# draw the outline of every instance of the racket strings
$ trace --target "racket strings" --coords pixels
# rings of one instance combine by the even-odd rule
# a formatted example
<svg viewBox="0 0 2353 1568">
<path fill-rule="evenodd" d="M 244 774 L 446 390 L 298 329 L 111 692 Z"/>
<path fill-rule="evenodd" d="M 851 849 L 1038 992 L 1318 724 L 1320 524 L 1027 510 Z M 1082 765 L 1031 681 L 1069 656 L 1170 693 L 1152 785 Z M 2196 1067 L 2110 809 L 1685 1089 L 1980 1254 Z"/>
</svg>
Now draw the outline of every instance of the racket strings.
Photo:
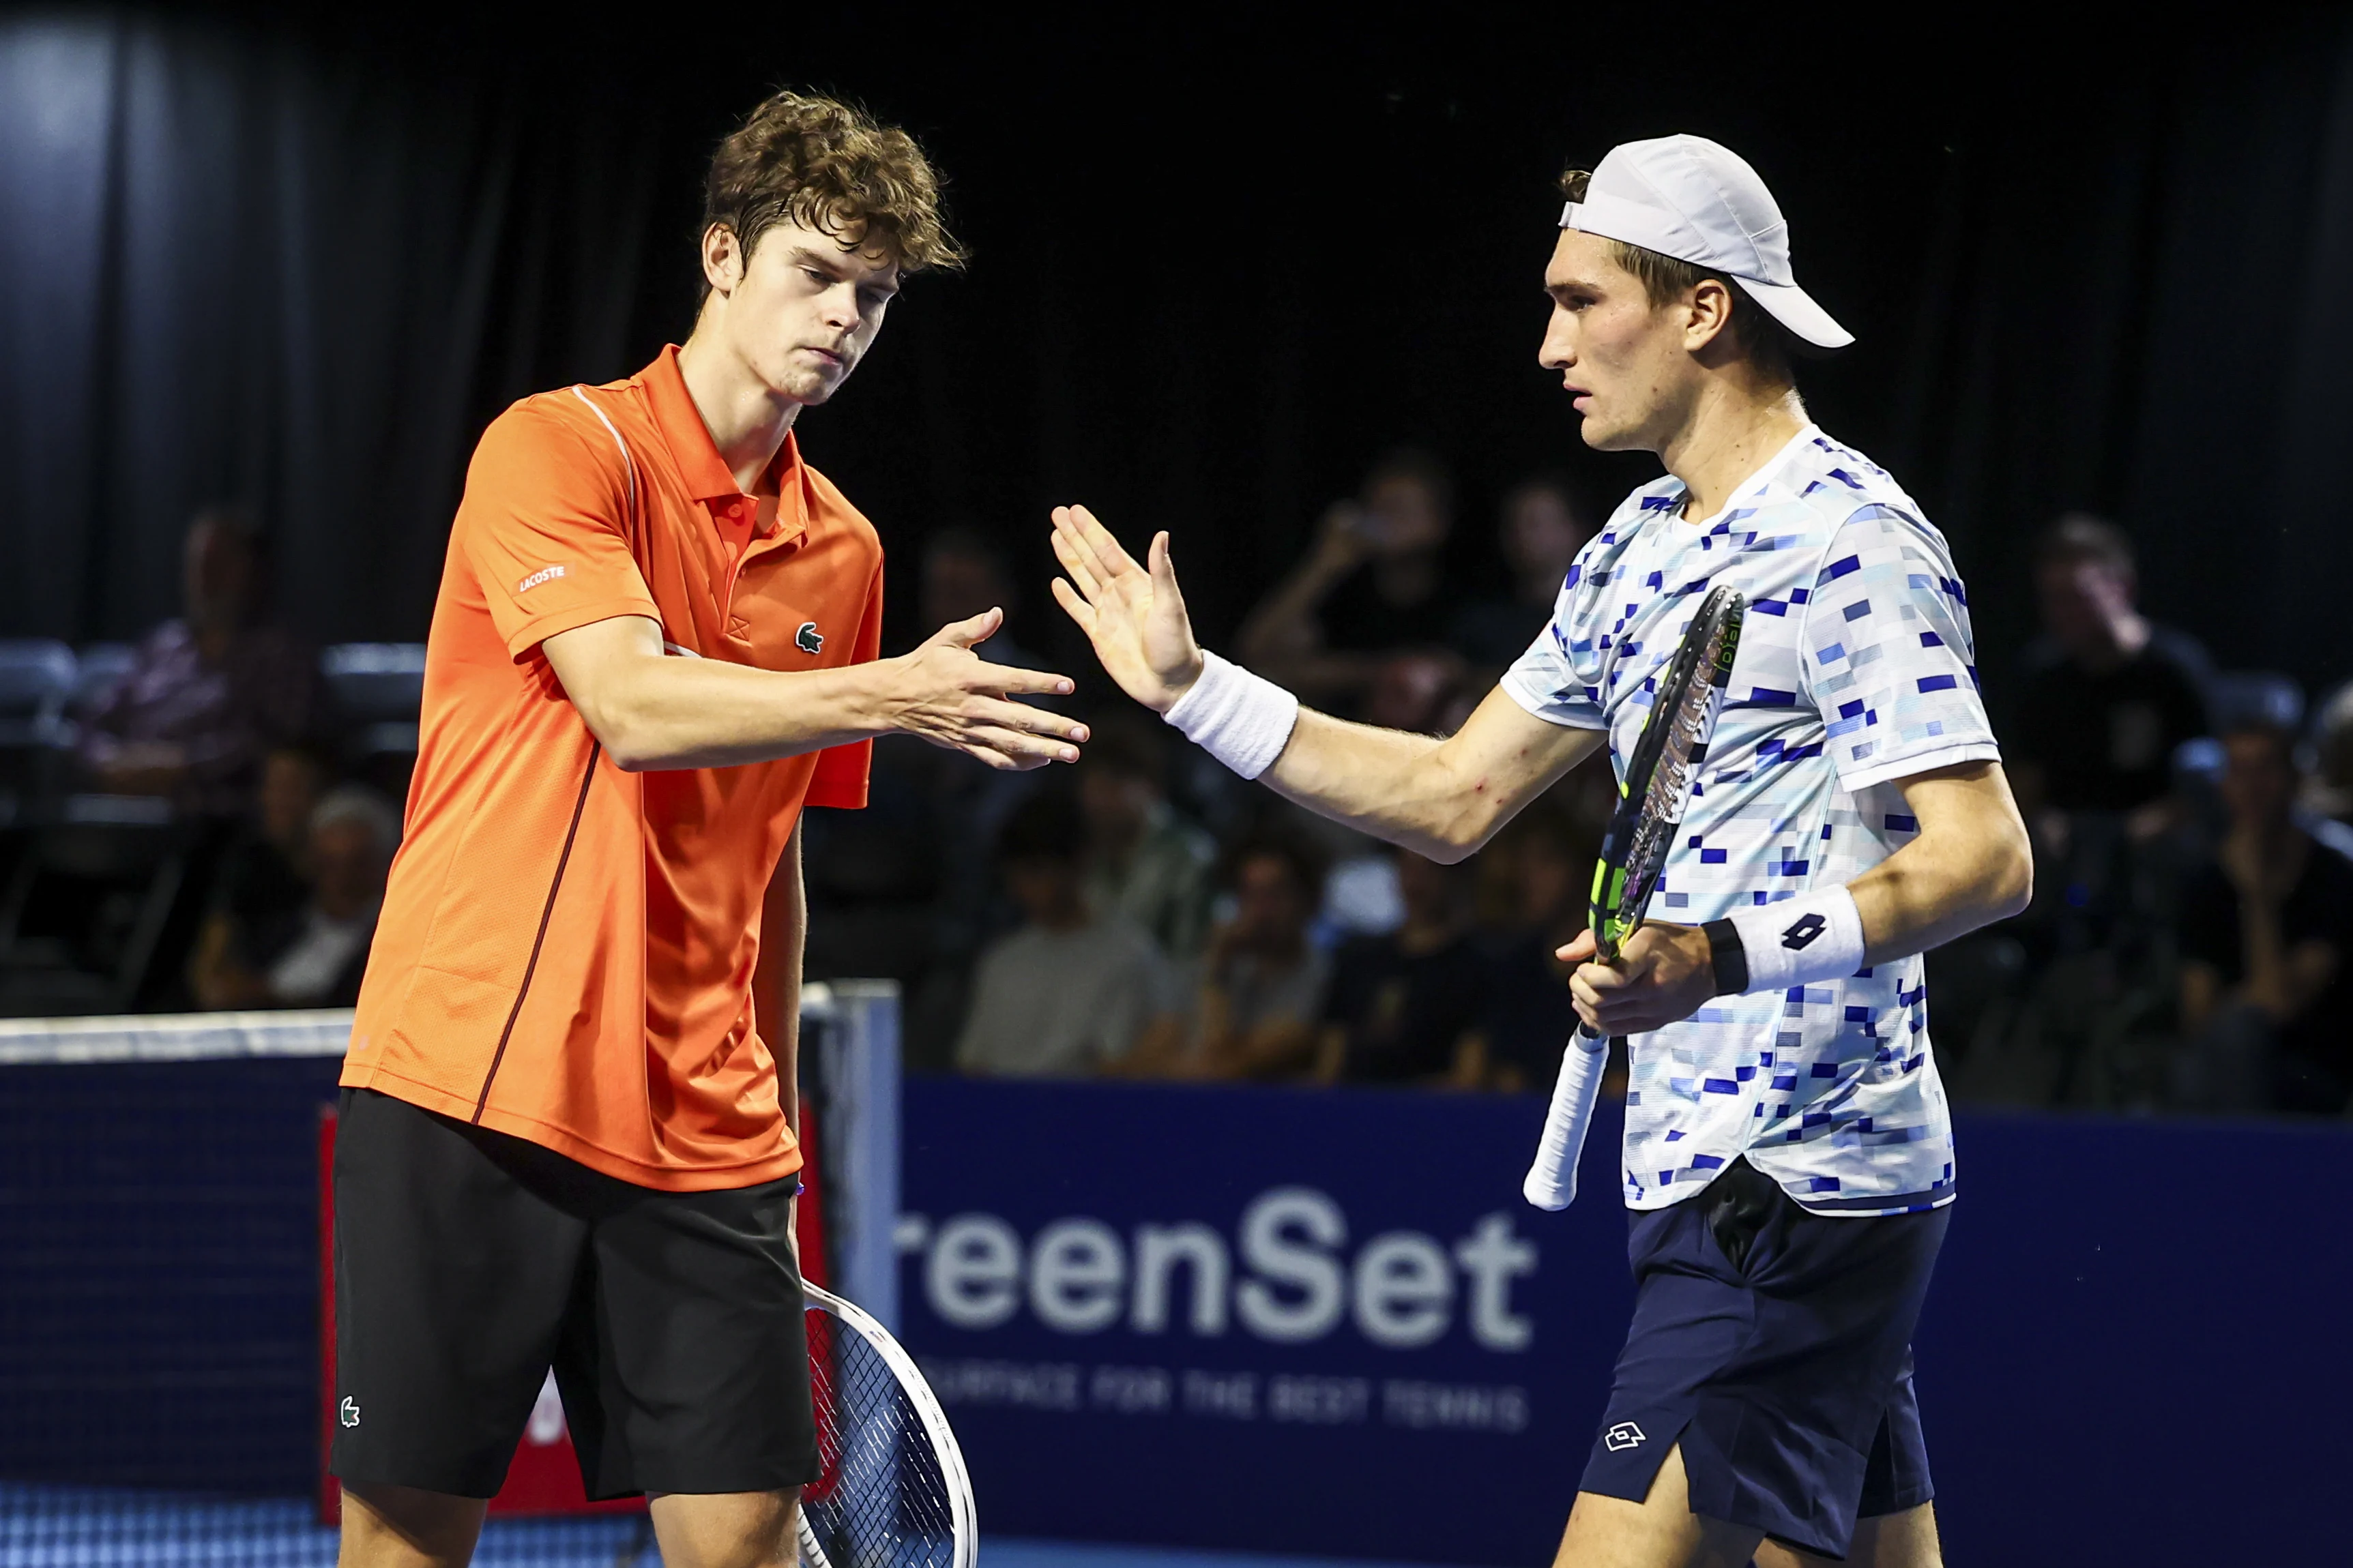
<svg viewBox="0 0 2353 1568">
<path fill-rule="evenodd" d="M 888 1363 L 863 1337 L 822 1310 L 811 1310 L 807 1316 L 821 1474 L 803 1490 L 802 1509 L 828 1568 L 949 1568 L 955 1558 L 954 1516 L 949 1486 L 927 1427 Z"/>
</svg>

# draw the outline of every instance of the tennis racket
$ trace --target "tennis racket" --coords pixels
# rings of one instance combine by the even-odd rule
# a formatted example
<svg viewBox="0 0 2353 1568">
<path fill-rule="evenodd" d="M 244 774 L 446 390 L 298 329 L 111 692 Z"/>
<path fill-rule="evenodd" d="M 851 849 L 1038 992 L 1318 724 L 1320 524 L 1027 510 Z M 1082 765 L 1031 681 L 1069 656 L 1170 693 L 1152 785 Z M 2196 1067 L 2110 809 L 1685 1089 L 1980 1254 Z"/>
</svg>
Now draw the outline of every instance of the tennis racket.
<svg viewBox="0 0 2353 1568">
<path fill-rule="evenodd" d="M 803 1284 L 821 1474 L 803 1489 L 797 1519 L 803 1568 L 974 1568 L 977 1547 L 975 1500 L 963 1457 L 939 1402 L 908 1352 L 870 1313 L 818 1287 Z"/>
<path fill-rule="evenodd" d="M 1652 709 L 1620 781 L 1620 795 L 1597 864 L 1588 912 L 1598 963 L 1611 964 L 1645 918 L 1647 904 L 1674 839 L 1721 710 L 1745 616 L 1745 596 L 1728 586 L 1717 586 L 1702 601 L 1654 693 Z M 1606 1041 L 1581 1024 L 1565 1053 L 1539 1149 L 1523 1188 L 1529 1202 L 1546 1209 L 1564 1208 L 1574 1197 L 1575 1172 L 1607 1055 Z"/>
</svg>

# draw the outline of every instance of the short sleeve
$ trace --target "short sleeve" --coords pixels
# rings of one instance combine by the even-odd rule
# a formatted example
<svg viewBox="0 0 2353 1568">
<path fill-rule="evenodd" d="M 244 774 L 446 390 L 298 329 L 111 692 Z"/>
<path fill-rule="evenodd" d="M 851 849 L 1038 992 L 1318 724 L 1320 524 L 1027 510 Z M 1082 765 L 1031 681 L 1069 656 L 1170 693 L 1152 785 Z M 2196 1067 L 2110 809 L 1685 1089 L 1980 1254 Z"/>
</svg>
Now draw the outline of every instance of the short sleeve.
<svg viewBox="0 0 2353 1568">
<path fill-rule="evenodd" d="M 513 658 L 521 659 L 546 637 L 601 620 L 633 615 L 660 620 L 660 614 L 631 553 L 627 529 L 634 475 L 617 444 L 600 449 L 554 415 L 526 404 L 509 409 L 487 429 L 469 468 L 465 494 L 454 526 L 454 542 L 475 572 L 497 632 Z"/>
<path fill-rule="evenodd" d="M 1811 593 L 1799 652 L 1806 683 L 1825 726 L 1824 752 L 1849 793 L 1968 761 L 1999 761 L 2000 753 L 1983 709 L 1964 591 L 1935 532 L 1891 508 L 1873 504 L 1856 513 L 1833 534 Z"/>
<path fill-rule="evenodd" d="M 1577 574 L 1573 570 L 1556 602 L 1553 617 L 1503 677 L 1499 685 L 1513 700 L 1535 717 L 1566 727 L 1598 730 L 1608 727 L 1597 689 L 1582 680 L 1574 668 L 1566 630 Z"/>
<path fill-rule="evenodd" d="M 873 742 L 868 740 L 819 751 L 806 801 L 808 805 L 860 810 L 867 805 Z M 869 584 L 866 602 L 853 645 L 851 664 L 872 662 L 879 657 L 882 616 L 882 573 L 879 561 Z"/>
</svg>

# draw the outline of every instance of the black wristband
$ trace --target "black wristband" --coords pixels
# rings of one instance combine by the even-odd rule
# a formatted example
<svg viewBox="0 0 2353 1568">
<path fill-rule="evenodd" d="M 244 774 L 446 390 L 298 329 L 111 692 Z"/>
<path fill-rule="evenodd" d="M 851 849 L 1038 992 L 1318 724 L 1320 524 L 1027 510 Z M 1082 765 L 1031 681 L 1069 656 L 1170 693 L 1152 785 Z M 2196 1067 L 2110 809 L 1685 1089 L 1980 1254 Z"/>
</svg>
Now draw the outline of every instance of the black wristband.
<svg viewBox="0 0 2353 1568">
<path fill-rule="evenodd" d="M 1712 969 L 1716 995 L 1737 994 L 1747 990 L 1748 967 L 1744 946 L 1738 930 L 1728 918 L 1706 922 L 1702 929 L 1710 944 Z"/>
</svg>

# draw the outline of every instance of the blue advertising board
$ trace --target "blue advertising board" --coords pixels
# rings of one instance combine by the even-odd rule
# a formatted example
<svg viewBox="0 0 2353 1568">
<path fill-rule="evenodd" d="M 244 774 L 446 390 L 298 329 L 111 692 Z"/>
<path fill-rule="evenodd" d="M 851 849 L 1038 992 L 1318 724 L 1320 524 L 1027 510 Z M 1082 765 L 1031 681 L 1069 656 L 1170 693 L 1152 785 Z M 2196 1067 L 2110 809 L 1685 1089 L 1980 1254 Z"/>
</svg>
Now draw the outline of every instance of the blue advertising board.
<svg viewBox="0 0 2353 1568">
<path fill-rule="evenodd" d="M 1612 1173 L 1620 1126 L 1608 1104 L 1587 1148 L 1580 1200 L 1558 1215 L 1526 1206 L 1518 1187 L 1542 1118 L 1535 1098 L 1121 1084 L 1014 1084 L 926 1079 L 906 1086 L 901 1293 L 904 1331 L 963 1436 L 986 1532 L 1482 1565 L 1548 1562 L 1577 1487 L 1630 1308 L 1623 1214 Z M 1956 1560 L 2035 1563 L 2324 1561 L 2336 1547 L 2331 1498 L 2353 1462 L 2341 1412 L 2353 1399 L 2342 1312 L 2353 1269 L 2337 1199 L 2353 1140 L 2347 1128 L 1976 1114 L 1959 1127 L 1961 1198 L 1916 1345 L 1944 1537 Z"/>
<path fill-rule="evenodd" d="M 1466 1563 L 1541 1562 L 1557 1537 L 1630 1307 L 1622 1211 L 1606 1177 L 1599 1200 L 1547 1216 L 1517 1194 L 1543 1110 L 1534 1099 L 1106 1085 L 1018 1085 L 919 1080 L 907 1085 L 901 1299 L 905 1332 L 964 1437 L 988 1531 Z"/>
</svg>

